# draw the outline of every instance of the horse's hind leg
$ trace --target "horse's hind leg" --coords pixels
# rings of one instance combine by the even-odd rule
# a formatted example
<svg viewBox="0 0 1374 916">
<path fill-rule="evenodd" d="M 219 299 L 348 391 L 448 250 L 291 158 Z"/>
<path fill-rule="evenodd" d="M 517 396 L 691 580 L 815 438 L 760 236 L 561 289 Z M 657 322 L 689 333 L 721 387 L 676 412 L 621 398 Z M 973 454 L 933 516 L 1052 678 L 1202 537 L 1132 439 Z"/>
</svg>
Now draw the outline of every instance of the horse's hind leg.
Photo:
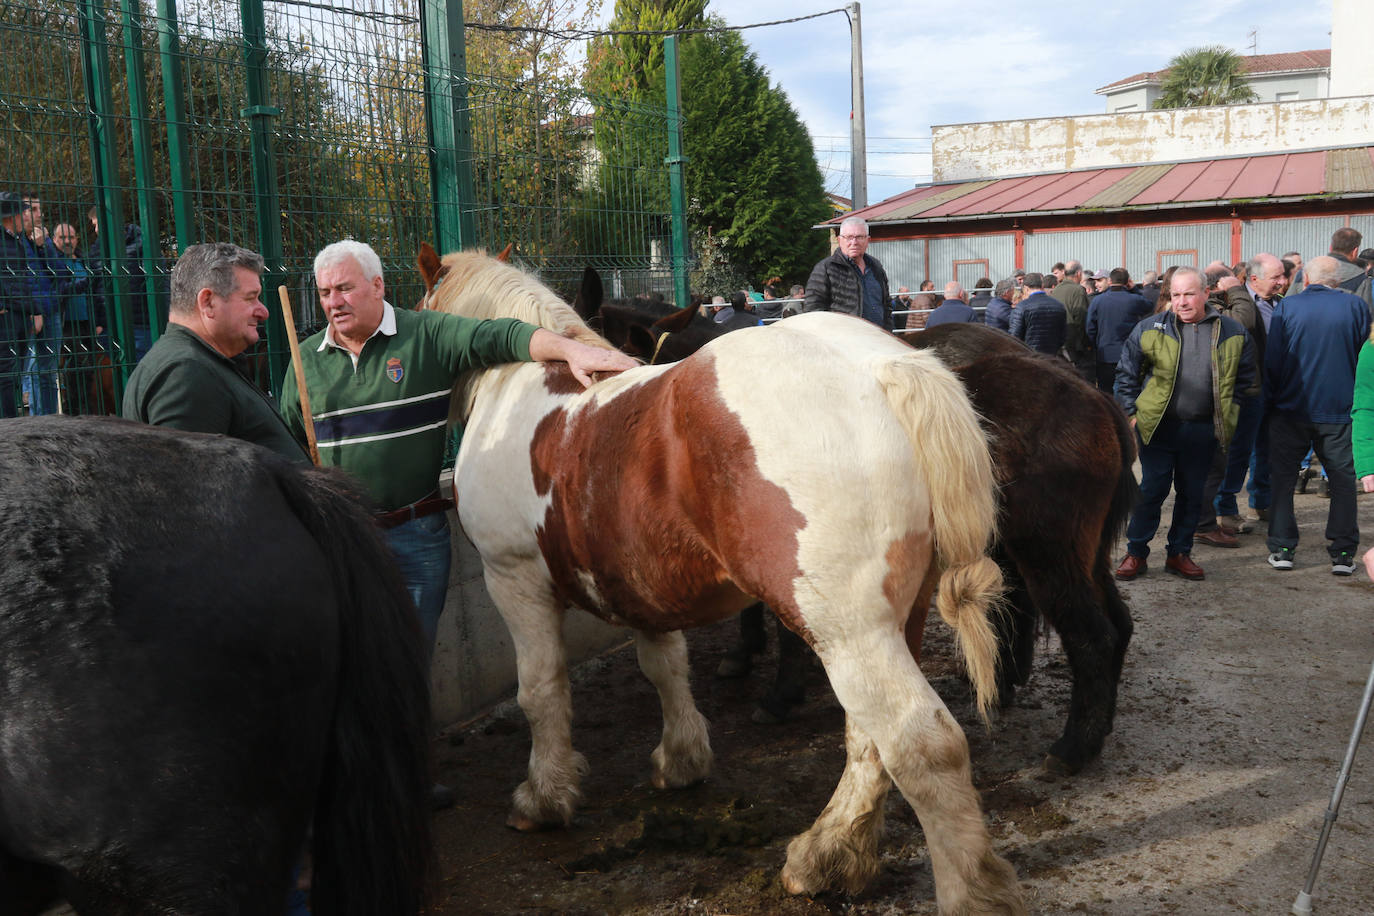
<svg viewBox="0 0 1374 916">
<path fill-rule="evenodd" d="M 1016 688 L 1027 683 L 1033 666 L 1035 629 L 1037 614 L 1036 608 L 1026 587 L 1015 567 L 1003 557 L 998 557 L 1007 589 L 1005 613 L 996 615 L 995 622 L 1000 650 L 998 666 L 998 680 L 999 702 L 1004 709 L 1010 707 L 1014 700 Z"/>
<path fill-rule="evenodd" d="M 917 814 L 926 835 L 941 913 L 1018 914 L 1026 913 L 1015 871 L 992 850 L 977 793 L 972 784 L 968 745 L 960 728 L 919 670 L 904 641 L 894 632 L 875 627 L 862 637 L 829 641 L 820 635 L 821 656 L 835 692 L 857 730 L 871 738 L 888 773 Z M 790 857 L 787 865 L 793 887 L 816 890 L 824 886 L 825 873 Z"/>
<path fill-rule="evenodd" d="M 803 702 L 805 697 L 806 676 L 811 654 L 804 640 L 790 630 L 781 621 L 777 621 L 778 658 L 776 676 L 774 682 L 758 703 L 751 717 L 754 722 L 760 724 L 778 724 L 788 718 L 793 710 Z"/>
<path fill-rule="evenodd" d="M 891 784 L 874 742 L 855 725 L 852 717 L 847 717 L 845 735 L 847 760 L 841 779 L 825 809 L 812 827 L 789 843 L 786 864 L 780 877 L 784 887 L 791 894 L 811 894 L 828 887 L 839 887 L 850 893 L 858 893 L 871 880 L 878 868 L 877 846 L 883 826 L 883 804 Z"/>
<path fill-rule="evenodd" d="M 765 607 L 762 602 L 758 602 L 742 610 L 738 618 L 740 631 L 739 640 L 722 658 L 717 669 L 717 676 L 723 678 L 739 678 L 747 676 L 752 668 L 753 656 L 762 653 L 766 647 L 766 632 L 764 627 Z"/>
<path fill-rule="evenodd" d="M 1118 683 L 1127 640 L 1130 636 L 1128 612 L 1124 616 L 1128 628 L 1122 631 L 1119 620 L 1113 622 L 1101 587 L 1094 583 L 1090 572 L 1068 567 L 1033 563 L 1021 565 L 1031 597 L 1058 633 L 1071 670 L 1072 682 L 1069 710 L 1063 734 L 1051 746 L 1043 765 L 1049 772 L 1061 775 L 1075 774 L 1100 753 L 1113 724 Z"/>
<path fill-rule="evenodd" d="M 697 709 L 690 690 L 686 640 L 680 630 L 661 634 L 636 630 L 636 652 L 641 669 L 657 689 L 660 699 L 664 723 L 661 742 L 652 754 L 653 784 L 658 788 L 681 787 L 699 782 L 711 774 L 712 760 L 707 721 Z"/>
<path fill-rule="evenodd" d="M 580 779 L 588 767 L 584 757 L 573 749 L 571 739 L 571 697 L 562 627 L 562 615 L 546 582 L 536 577 L 502 576 L 488 570 L 486 576 L 488 591 L 501 612 L 511 634 L 516 654 L 519 685 L 517 699 L 530 725 L 532 745 L 526 780 L 515 790 L 508 825 L 520 830 L 533 830 L 547 825 L 569 825 L 580 797 Z"/>
<path fill-rule="evenodd" d="M 59 896 L 55 870 L 47 866 L 43 866 L 19 859 L 0 849 L 0 916 L 36 916 L 58 902 Z"/>
</svg>

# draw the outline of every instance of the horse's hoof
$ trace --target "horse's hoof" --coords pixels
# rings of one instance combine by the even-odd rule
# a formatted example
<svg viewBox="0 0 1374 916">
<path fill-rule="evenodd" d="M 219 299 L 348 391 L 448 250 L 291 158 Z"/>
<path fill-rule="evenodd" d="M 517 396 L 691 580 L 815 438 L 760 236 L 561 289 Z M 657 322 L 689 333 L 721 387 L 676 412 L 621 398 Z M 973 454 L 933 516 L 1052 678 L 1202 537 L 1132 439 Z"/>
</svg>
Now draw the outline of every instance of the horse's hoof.
<svg viewBox="0 0 1374 916">
<path fill-rule="evenodd" d="M 1043 765 L 1045 771 L 1050 775 L 1064 777 L 1073 776 L 1079 773 L 1083 767 L 1083 763 L 1074 764 L 1053 753 L 1046 755 Z"/>
<path fill-rule="evenodd" d="M 732 652 L 725 655 L 722 659 L 716 671 L 717 677 L 725 679 L 735 679 L 745 677 L 750 673 L 752 665 L 749 655 L 745 653 L 736 653 Z"/>
<path fill-rule="evenodd" d="M 780 882 L 784 890 L 787 894 L 796 896 L 803 895 L 808 895 L 812 893 L 812 889 L 793 875 L 788 867 L 784 867 L 780 875 Z"/>
<path fill-rule="evenodd" d="M 549 825 L 544 824 L 518 812 L 512 811 L 508 817 L 506 823 L 508 827 L 521 832 L 536 832 L 548 829 Z"/>
<path fill-rule="evenodd" d="M 777 706 L 770 708 L 761 704 L 755 706 L 751 714 L 751 721 L 756 724 L 767 725 L 776 725 L 784 723 L 790 716 L 791 708 L 786 706 Z"/>
</svg>

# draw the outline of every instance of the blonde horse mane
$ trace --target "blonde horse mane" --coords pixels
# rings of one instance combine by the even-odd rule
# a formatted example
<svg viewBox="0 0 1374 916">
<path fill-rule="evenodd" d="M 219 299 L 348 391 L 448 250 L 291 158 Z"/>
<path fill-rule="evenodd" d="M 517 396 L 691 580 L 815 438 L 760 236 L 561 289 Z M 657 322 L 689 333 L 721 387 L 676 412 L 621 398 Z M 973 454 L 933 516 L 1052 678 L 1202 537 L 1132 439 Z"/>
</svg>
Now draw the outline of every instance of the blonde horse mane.
<svg viewBox="0 0 1374 916">
<path fill-rule="evenodd" d="M 442 258 L 442 280 L 429 294 L 429 307 L 437 311 L 478 319 L 515 318 L 589 345 L 613 350 L 611 344 L 588 327 L 571 307 L 533 276 L 482 252 L 470 251 L 450 253 Z"/>
</svg>

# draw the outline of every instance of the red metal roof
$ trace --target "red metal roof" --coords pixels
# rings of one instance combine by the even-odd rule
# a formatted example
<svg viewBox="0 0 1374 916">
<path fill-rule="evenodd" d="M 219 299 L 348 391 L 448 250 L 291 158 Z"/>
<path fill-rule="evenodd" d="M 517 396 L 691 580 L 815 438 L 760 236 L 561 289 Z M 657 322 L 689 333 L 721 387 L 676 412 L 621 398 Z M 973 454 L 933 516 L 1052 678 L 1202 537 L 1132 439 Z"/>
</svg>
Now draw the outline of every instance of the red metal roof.
<svg viewBox="0 0 1374 916">
<path fill-rule="evenodd" d="M 1245 73 L 1250 76 L 1306 70 L 1330 68 L 1330 48 L 1273 54 L 1241 56 Z M 1101 94 L 1115 88 L 1140 82 L 1159 83 L 1169 74 L 1169 67 L 1159 71 L 1142 72 L 1114 82 L 1095 90 L 1095 94 Z"/>
<path fill-rule="evenodd" d="M 1323 196 L 1374 197 L 1374 146 L 1312 151 L 1070 171 L 999 179 L 922 185 L 852 213 L 873 222 L 920 222 L 1081 210 L 1114 212 L 1141 207 L 1155 208 L 1269 199 L 1290 200 Z"/>
</svg>

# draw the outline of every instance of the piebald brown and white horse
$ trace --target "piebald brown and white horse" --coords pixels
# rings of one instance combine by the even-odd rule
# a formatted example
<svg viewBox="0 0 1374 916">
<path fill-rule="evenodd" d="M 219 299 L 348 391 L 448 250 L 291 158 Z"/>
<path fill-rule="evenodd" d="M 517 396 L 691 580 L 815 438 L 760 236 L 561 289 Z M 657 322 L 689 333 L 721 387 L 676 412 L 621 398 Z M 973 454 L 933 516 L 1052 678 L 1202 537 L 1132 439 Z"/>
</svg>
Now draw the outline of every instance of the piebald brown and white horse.
<svg viewBox="0 0 1374 916">
<path fill-rule="evenodd" d="M 831 800 L 814 825 L 790 843 L 781 881 L 790 893 L 861 889 L 876 871 L 884 800 L 892 780 L 914 808 L 926 833 L 942 913 L 1023 913 L 1015 871 L 992 851 L 971 777 L 966 739 L 905 646 L 902 627 L 927 576 L 939 576 L 939 610 L 956 630 L 981 703 L 994 702 L 996 643 L 988 612 L 1003 586 L 996 565 L 985 555 L 996 517 L 993 473 L 983 433 L 958 381 L 931 355 L 918 353 L 856 318 L 819 313 L 791 320 L 783 328 L 742 329 L 672 367 L 639 367 L 582 389 L 562 364 L 517 364 L 474 373 L 455 388 L 455 407 L 467 425 L 453 480 L 460 519 L 482 557 L 487 587 L 511 631 L 517 655 L 520 703 L 533 730 L 528 777 L 515 792 L 510 824 L 523 830 L 571 821 L 586 763 L 571 745 L 571 703 L 561 623 L 569 604 L 637 630 L 638 662 L 661 696 L 663 738 L 650 757 L 657 787 L 685 786 L 706 778 L 713 764 L 706 723 L 690 695 L 683 628 L 719 621 L 760 598 L 815 649 L 846 712 L 847 766 Z M 514 317 L 606 347 L 555 294 L 521 271 L 477 253 L 450 254 L 440 262 L 431 252 L 419 258 L 430 308 L 475 318 Z"/>
</svg>

